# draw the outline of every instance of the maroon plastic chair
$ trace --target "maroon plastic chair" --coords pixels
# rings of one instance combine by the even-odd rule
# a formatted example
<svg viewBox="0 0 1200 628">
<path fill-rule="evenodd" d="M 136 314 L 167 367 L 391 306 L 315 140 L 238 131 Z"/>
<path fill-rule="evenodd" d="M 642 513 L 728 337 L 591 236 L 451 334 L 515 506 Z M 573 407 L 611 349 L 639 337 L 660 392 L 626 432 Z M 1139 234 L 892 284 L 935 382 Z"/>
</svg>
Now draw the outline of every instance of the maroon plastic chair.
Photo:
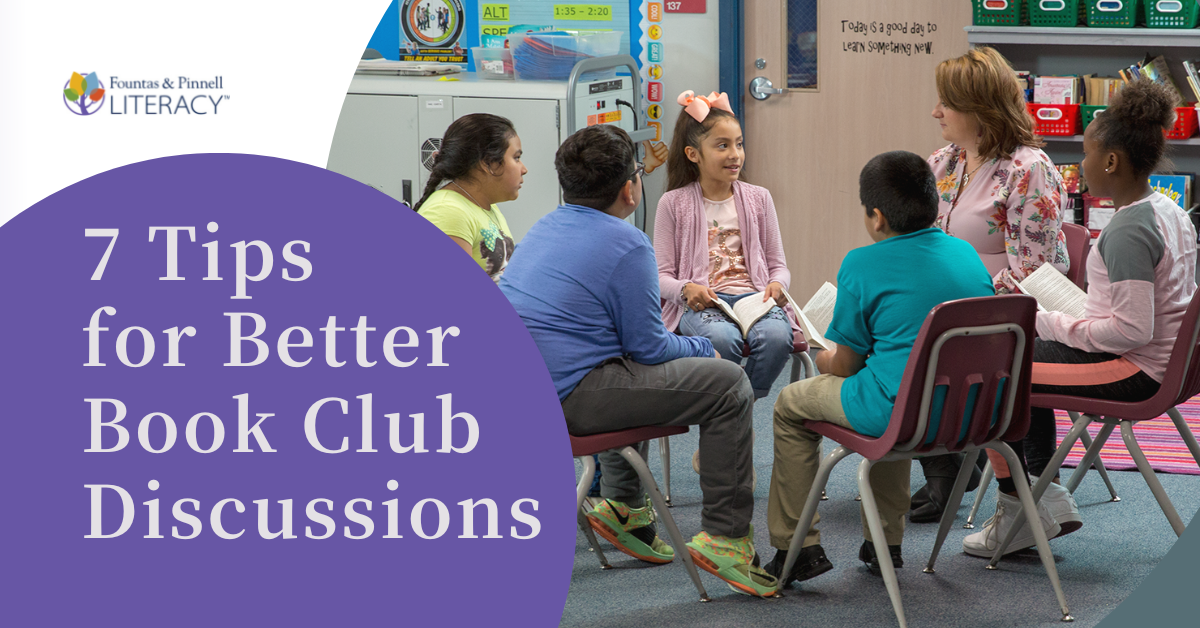
<svg viewBox="0 0 1200 628">
<path fill-rule="evenodd" d="M 1086 264 L 1091 245 L 1091 233 L 1086 227 L 1073 223 L 1062 223 L 1062 230 L 1065 237 L 1070 265 L 1066 277 L 1083 290 L 1086 285 Z"/>
<path fill-rule="evenodd" d="M 1062 230 L 1065 236 L 1070 265 L 1066 277 L 1082 289 L 1086 289 L 1086 265 L 1091 246 L 1091 234 L 1087 228 L 1074 223 L 1063 223 Z M 973 529 L 976 516 L 985 495 L 986 489 L 995 476 L 990 462 L 984 468 L 982 478 L 974 502 L 963 528 Z M 1120 499 L 1109 477 L 1101 459 L 1097 457 L 1093 464 L 1109 491 L 1112 502 L 1119 502 Z M 1080 437 L 1084 447 L 1091 447 L 1092 441 L 1087 432 L 1083 432 Z M 1072 414 L 1072 419 L 1077 421 L 1079 416 Z"/>
<path fill-rule="evenodd" d="M 1138 402 L 1122 402 L 1064 395 L 1040 393 L 1031 395 L 1031 407 L 1062 409 L 1081 416 L 1064 438 L 1033 490 L 1035 498 L 1039 499 L 1053 477 L 1057 475 L 1063 462 L 1074 445 L 1091 423 L 1100 421 L 1103 425 L 1065 486 L 1073 493 L 1115 427 L 1119 424 L 1126 447 L 1177 536 L 1182 534 L 1185 526 L 1136 441 L 1132 428 L 1135 423 L 1167 414 L 1175 424 L 1195 461 L 1200 465 L 1200 446 L 1183 418 L 1175 407 L 1200 393 L 1200 353 L 1197 349 L 1200 338 L 1200 299 L 1193 297 L 1184 315 L 1159 391 L 1152 398 Z M 998 548 L 1001 553 L 1011 540 L 1011 533 Z M 1024 516 L 1019 516 L 1012 529 L 1020 528 Z M 1000 553 L 992 561 L 993 566 L 999 559 Z"/>
<path fill-rule="evenodd" d="M 611 569 L 583 512 L 583 505 L 595 473 L 595 454 L 615 450 L 632 466 L 637 473 L 644 489 L 649 495 L 655 510 L 667 529 L 675 551 L 675 561 L 682 559 L 702 601 L 709 601 L 690 554 L 686 549 L 685 542 L 644 459 L 649 441 L 688 432 L 688 426 L 650 426 L 584 436 L 570 436 L 573 456 L 582 464 L 583 470 L 577 485 L 577 509 L 580 526 L 584 531 L 591 546 L 600 560 L 602 569 Z"/>
<path fill-rule="evenodd" d="M 906 626 L 898 585 L 869 478 L 871 468 L 878 462 L 963 451 L 969 453 L 957 477 L 948 504 L 960 504 L 979 448 L 989 448 L 1002 454 L 1011 465 L 1017 463 L 1016 455 L 1003 441 L 1023 438 L 1029 426 L 1030 369 L 1037 301 L 1025 295 L 1006 295 L 950 301 L 934 308 L 926 318 L 910 354 L 887 431 L 880 438 L 869 437 L 830 423 L 806 421 L 804 426 L 841 444 L 823 459 L 792 538 L 783 573 L 789 572 L 810 529 L 820 497 L 835 464 L 853 452 L 863 456 L 858 473 L 858 485 L 864 510 L 892 605 L 901 626 Z M 1064 621 L 1072 621 L 1044 531 L 1033 527 L 1039 553 L 1051 581 Z M 934 574 L 934 564 L 957 511 L 957 506 L 946 508 L 925 573 Z M 1029 485 L 1016 477 L 1019 496 L 1027 509 L 1035 508 Z"/>
</svg>

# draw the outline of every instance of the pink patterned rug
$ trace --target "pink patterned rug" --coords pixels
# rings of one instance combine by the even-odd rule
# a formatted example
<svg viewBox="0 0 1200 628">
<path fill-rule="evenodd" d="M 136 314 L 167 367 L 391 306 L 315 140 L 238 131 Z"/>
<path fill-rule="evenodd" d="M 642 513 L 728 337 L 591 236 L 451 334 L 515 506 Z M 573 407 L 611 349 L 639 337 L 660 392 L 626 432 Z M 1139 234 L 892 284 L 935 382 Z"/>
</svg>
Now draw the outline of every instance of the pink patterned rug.
<svg viewBox="0 0 1200 628">
<path fill-rule="evenodd" d="M 1138 443 L 1154 470 L 1158 472 L 1200 475 L 1200 470 L 1170 418 L 1164 415 L 1155 419 L 1134 424 L 1134 432 Z M 1101 456 L 1106 468 L 1114 470 L 1136 470 L 1136 466 L 1126 448 L 1118 427 L 1113 432 L 1101 450 Z M 1187 422 L 1193 434 L 1200 434 L 1200 395 L 1178 407 L 1181 414 Z M 1071 421 L 1066 412 L 1056 412 L 1059 443 L 1071 427 Z M 1078 441 L 1062 466 L 1075 467 L 1082 457 L 1085 449 Z M 1094 439 L 1102 424 L 1094 423 L 1088 429 Z"/>
</svg>

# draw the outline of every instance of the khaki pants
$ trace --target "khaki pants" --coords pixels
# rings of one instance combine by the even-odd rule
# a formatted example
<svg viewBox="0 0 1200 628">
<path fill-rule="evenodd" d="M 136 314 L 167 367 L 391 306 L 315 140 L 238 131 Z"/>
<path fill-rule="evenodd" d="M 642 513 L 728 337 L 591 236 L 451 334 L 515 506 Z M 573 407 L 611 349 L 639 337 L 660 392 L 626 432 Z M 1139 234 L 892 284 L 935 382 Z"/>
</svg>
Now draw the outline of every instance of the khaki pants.
<svg viewBox="0 0 1200 628">
<path fill-rule="evenodd" d="M 828 422 L 852 429 L 842 407 L 840 392 L 845 379 L 828 374 L 790 384 L 780 394 L 774 407 L 774 463 L 768 503 L 768 522 L 772 546 L 785 551 L 789 546 L 818 471 L 822 436 L 802 426 L 804 420 Z M 905 516 L 910 507 L 910 460 L 877 463 L 871 470 L 870 481 L 882 521 L 887 545 L 901 545 L 905 524 Z M 803 547 L 821 544 L 817 527 L 820 517 L 818 513 L 804 542 Z M 862 514 L 863 534 L 867 541 L 872 541 L 865 514 Z"/>
</svg>

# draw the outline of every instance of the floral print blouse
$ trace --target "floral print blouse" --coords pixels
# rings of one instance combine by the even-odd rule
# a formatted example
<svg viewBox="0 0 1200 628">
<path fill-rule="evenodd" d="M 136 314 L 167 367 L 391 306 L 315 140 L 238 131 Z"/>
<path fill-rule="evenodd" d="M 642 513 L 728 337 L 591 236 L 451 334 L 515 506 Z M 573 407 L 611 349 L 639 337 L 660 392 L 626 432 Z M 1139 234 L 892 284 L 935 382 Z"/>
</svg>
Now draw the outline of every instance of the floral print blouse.
<svg viewBox="0 0 1200 628">
<path fill-rule="evenodd" d="M 1020 292 L 1015 282 L 1023 279 L 1045 262 L 1064 273 L 1068 270 L 1069 260 L 1061 224 L 1066 195 L 1060 173 L 1042 150 L 1025 146 L 1018 147 L 1009 159 L 995 158 L 982 164 L 970 178 L 965 190 L 960 186 L 965 170 L 965 150 L 953 144 L 935 152 L 928 160 L 937 181 L 939 209 L 935 226 L 972 244 L 991 275 L 998 293 Z"/>
</svg>

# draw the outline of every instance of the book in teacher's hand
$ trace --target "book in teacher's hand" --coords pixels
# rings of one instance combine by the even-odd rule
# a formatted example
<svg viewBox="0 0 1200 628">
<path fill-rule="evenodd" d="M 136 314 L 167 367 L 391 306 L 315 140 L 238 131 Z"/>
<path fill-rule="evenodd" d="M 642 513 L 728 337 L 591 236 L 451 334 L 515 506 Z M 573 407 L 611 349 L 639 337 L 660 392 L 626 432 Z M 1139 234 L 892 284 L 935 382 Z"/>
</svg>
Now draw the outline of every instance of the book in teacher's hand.
<svg viewBox="0 0 1200 628">
<path fill-rule="evenodd" d="M 828 348 L 828 342 L 824 338 L 823 334 L 832 319 L 833 307 L 836 300 L 836 288 L 826 282 L 802 309 L 785 290 L 784 295 L 795 311 L 808 343 L 819 348 Z M 742 298 L 731 305 L 720 299 L 715 300 L 715 305 L 740 328 L 743 338 L 747 338 L 750 328 L 777 304 L 771 299 L 763 300 L 764 292 L 758 292 Z"/>
</svg>

